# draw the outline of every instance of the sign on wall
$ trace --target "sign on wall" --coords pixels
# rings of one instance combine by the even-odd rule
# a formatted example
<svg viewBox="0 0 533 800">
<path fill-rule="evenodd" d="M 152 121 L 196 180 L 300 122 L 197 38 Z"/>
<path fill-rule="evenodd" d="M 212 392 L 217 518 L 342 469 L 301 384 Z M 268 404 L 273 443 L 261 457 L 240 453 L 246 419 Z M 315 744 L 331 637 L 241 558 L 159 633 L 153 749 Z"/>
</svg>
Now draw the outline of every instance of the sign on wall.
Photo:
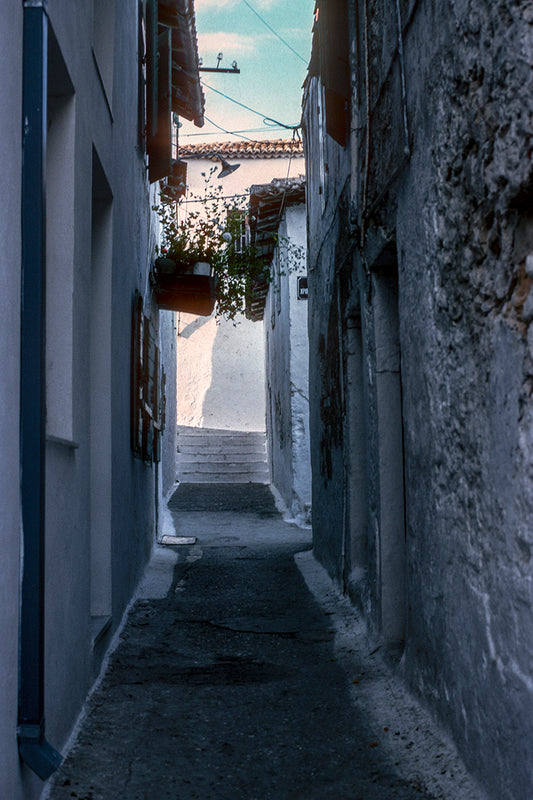
<svg viewBox="0 0 533 800">
<path fill-rule="evenodd" d="M 308 280 L 307 276 L 302 276 L 297 278 L 298 295 L 298 299 L 303 300 L 308 300 Z"/>
</svg>

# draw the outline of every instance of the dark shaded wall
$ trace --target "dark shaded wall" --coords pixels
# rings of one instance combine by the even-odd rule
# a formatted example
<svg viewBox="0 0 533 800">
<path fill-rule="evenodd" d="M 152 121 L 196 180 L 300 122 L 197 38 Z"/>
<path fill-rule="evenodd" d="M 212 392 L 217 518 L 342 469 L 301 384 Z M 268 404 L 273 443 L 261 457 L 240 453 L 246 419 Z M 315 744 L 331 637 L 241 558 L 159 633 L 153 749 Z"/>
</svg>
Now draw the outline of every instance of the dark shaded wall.
<svg viewBox="0 0 533 800">
<path fill-rule="evenodd" d="M 401 668 L 405 678 L 451 732 L 469 767 L 495 799 L 525 797 L 532 793 L 533 652 L 531 532 L 533 505 L 532 443 L 533 307 L 533 170 L 531 161 L 533 32 L 531 7 L 525 2 L 399 2 L 400 23 L 385 3 L 371 1 L 349 4 L 350 126 L 344 147 L 323 132 L 318 99 L 322 77 L 318 58 L 308 80 L 304 115 L 308 171 L 313 488 L 315 554 L 365 611 L 370 629 L 395 649 L 405 648 Z M 359 374 L 359 395 L 346 376 Z M 359 412 L 365 419 L 363 430 L 354 423 Z"/>
</svg>

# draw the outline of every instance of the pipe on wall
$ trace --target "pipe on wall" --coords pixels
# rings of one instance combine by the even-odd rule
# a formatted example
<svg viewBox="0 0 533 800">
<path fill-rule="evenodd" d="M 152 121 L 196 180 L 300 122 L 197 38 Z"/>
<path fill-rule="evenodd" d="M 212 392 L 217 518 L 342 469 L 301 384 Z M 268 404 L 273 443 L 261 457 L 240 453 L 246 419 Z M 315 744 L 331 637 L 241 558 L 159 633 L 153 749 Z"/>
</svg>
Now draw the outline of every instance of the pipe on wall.
<svg viewBox="0 0 533 800">
<path fill-rule="evenodd" d="M 23 0 L 23 78 L 22 257 L 21 332 L 20 457 L 22 524 L 22 558 L 19 675 L 18 742 L 20 756 L 27 766 L 43 780 L 49 777 L 61 763 L 62 756 L 45 740 L 44 702 L 44 622 L 45 494 L 45 312 L 46 262 L 45 176 L 47 109 L 47 39 L 48 31 L 47 0 Z"/>
</svg>

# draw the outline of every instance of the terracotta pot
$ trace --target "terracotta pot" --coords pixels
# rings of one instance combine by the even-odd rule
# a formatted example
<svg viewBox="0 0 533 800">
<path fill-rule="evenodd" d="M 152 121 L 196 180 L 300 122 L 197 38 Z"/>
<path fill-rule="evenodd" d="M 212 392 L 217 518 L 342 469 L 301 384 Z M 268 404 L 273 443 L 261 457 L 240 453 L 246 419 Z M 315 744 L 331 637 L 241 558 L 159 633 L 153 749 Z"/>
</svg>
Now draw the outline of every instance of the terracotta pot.
<svg viewBox="0 0 533 800">
<path fill-rule="evenodd" d="M 197 262 L 193 265 L 193 269 L 192 271 L 194 275 L 210 276 L 212 272 L 211 265 L 207 262 Z"/>
<path fill-rule="evenodd" d="M 215 291 L 216 287 L 216 278 L 206 275 L 187 275 L 161 275 L 157 281 L 154 291 L 155 300 L 161 309 L 195 314 L 208 317 L 213 312 L 216 299 Z"/>
<path fill-rule="evenodd" d="M 158 276 L 164 276 L 176 274 L 181 275 L 185 274 L 191 271 L 191 263 L 184 261 L 177 261 L 174 259 L 164 256 L 163 256 L 156 259 L 155 264 L 156 281 Z"/>
</svg>

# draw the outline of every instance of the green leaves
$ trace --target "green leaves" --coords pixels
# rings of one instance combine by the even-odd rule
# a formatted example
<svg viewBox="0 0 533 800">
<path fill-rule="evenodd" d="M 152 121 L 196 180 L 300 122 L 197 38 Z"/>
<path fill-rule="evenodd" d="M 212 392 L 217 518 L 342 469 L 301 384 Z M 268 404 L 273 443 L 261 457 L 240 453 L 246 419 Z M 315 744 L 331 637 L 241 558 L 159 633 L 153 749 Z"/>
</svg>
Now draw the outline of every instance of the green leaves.
<svg viewBox="0 0 533 800">
<path fill-rule="evenodd" d="M 207 174 L 203 172 L 204 190 L 202 196 L 189 192 L 176 203 L 162 203 L 155 207 L 161 224 L 161 254 L 179 263 L 192 266 L 196 262 L 209 262 L 218 280 L 216 314 L 233 320 L 237 314 L 244 312 L 246 297 L 255 285 L 268 283 L 270 279 L 270 266 L 251 242 L 247 221 L 247 195 L 243 195 L 241 200 L 223 197 L 223 186 L 210 186 L 215 167 Z"/>
</svg>

